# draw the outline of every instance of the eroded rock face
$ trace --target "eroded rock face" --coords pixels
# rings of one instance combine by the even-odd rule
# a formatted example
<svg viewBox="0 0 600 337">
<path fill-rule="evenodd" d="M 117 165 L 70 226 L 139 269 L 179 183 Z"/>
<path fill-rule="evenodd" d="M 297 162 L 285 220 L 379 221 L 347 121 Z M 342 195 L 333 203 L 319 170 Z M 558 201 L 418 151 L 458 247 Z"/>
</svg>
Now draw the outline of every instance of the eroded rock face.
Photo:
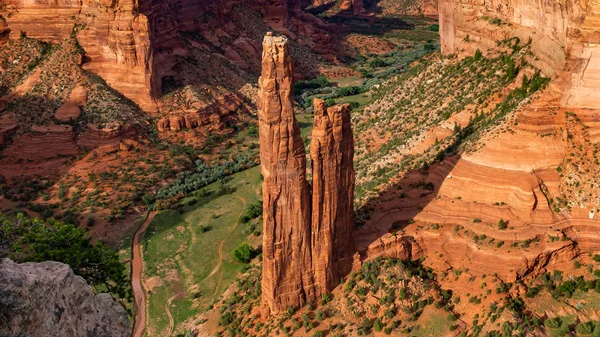
<svg viewBox="0 0 600 337">
<path fill-rule="evenodd" d="M 4 45 L 7 42 L 9 34 L 10 34 L 10 29 L 7 24 L 5 20 L 1 15 L 0 17 L 0 46 Z"/>
<path fill-rule="evenodd" d="M 264 314 L 283 311 L 290 306 L 298 307 L 316 299 L 311 264 L 310 228 L 311 224 L 310 194 L 309 185 L 306 179 L 306 164 L 304 144 L 300 136 L 300 131 L 294 117 L 292 88 L 293 80 L 292 60 L 289 55 L 287 37 L 276 37 L 269 34 L 263 40 L 262 73 L 259 79 L 258 106 L 260 145 L 261 172 L 264 178 L 263 187 L 263 234 L 262 309 Z"/>
<path fill-rule="evenodd" d="M 98 337 L 125 337 L 130 336 L 131 332 L 130 322 L 124 308 L 113 300 L 110 295 L 105 293 L 96 295 L 82 277 L 76 276 L 68 265 L 56 262 L 30 263 L 18 264 L 8 259 L 0 260 L 0 336 L 45 336 L 52 337 L 75 336 Z"/>
<path fill-rule="evenodd" d="M 330 44 L 326 23 L 301 9 L 299 0 L 221 0 L 217 1 L 193 0 L 141 0 L 137 1 L 85 0 L 81 1 L 63 0 L 50 1 L 42 0 L 7 0 L 7 7 L 11 14 L 6 16 L 6 24 L 0 17 L 0 46 L 6 37 L 19 38 L 22 31 L 26 36 L 56 43 L 74 33 L 87 56 L 84 67 L 102 77 L 107 83 L 147 111 L 158 109 L 156 101 L 163 93 L 163 79 L 180 76 L 177 66 L 179 57 L 189 57 L 191 52 L 189 35 L 201 34 L 208 44 L 200 48 L 222 50 L 224 57 L 243 69 L 254 70 L 250 62 L 257 56 L 258 42 L 255 46 L 244 34 L 245 27 L 235 27 L 241 24 L 232 20 L 232 9 L 237 5 L 249 6 L 256 12 L 261 14 L 263 19 L 271 28 L 300 42 L 323 54 L 329 54 Z M 194 40 L 196 48 L 199 42 Z"/>
<path fill-rule="evenodd" d="M 539 59 L 529 60 L 537 67 L 543 70 L 547 76 L 559 75 L 563 94 L 562 101 L 565 106 L 594 108 L 600 105 L 600 94 L 596 89 L 600 84 L 600 3 L 581 0 L 566 3 L 522 0 L 514 1 L 501 0 L 485 1 L 459 0 L 442 0 L 439 4 L 440 33 L 442 52 L 446 54 L 456 53 L 470 55 L 478 48 L 483 51 L 496 46 L 496 41 L 517 36 L 524 44 L 531 38 L 533 51 Z"/>
<path fill-rule="evenodd" d="M 341 278 L 349 272 L 352 266 L 352 255 L 354 251 L 352 237 L 354 225 L 353 202 L 355 175 L 353 165 L 354 145 L 350 115 L 351 108 L 349 104 L 339 105 L 325 109 L 325 102 L 320 99 L 314 99 L 314 106 L 315 117 L 310 152 L 312 163 L 313 187 L 312 224 L 312 251 L 315 280 L 320 292 L 331 292 L 339 283 Z"/>
<path fill-rule="evenodd" d="M 51 2 L 40 0 L 27 1 L 19 0 L 10 0 L 6 2 L 12 15 L 5 17 L 10 30 L 10 38 L 19 38 L 21 31 L 30 37 L 52 42 L 57 42 L 75 33 L 80 44 L 85 51 L 88 61 L 83 67 L 98 74 L 111 86 L 146 110 L 154 110 L 152 81 L 153 67 L 147 16 L 138 12 L 137 1 L 83 1 L 61 0 Z"/>
<path fill-rule="evenodd" d="M 263 234 L 262 309 L 264 315 L 281 312 L 290 307 L 298 307 L 316 300 L 339 284 L 340 279 L 348 272 L 352 265 L 353 193 L 354 188 L 353 143 L 349 104 L 325 109 L 323 100 L 315 100 L 315 124 L 311 149 L 311 156 L 313 164 L 313 182 L 312 205 L 310 187 L 306 179 L 306 156 L 303 142 L 293 113 L 292 70 L 292 61 L 288 53 L 287 38 L 268 35 L 263 40 L 262 74 L 259 80 L 258 107 L 261 155 L 261 172 L 264 178 L 263 189 Z"/>
<path fill-rule="evenodd" d="M 355 15 L 361 14 L 366 12 L 363 5 L 363 1 L 361 0 L 342 0 L 340 4 L 340 9 L 345 10 L 352 11 L 352 14 Z"/>
</svg>

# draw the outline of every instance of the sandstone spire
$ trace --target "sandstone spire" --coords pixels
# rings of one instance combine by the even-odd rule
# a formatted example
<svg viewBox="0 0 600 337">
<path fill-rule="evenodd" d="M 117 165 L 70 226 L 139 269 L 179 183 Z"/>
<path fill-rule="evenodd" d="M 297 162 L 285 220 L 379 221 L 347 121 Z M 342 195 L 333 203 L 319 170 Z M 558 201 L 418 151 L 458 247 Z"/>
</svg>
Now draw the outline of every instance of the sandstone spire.
<svg viewBox="0 0 600 337">
<path fill-rule="evenodd" d="M 310 152 L 312 163 L 313 187 L 312 228 L 312 253 L 314 274 L 318 295 L 331 291 L 350 270 L 352 265 L 353 244 L 352 235 L 354 224 L 353 208 L 354 174 L 353 164 L 354 144 L 350 116 L 350 104 L 343 104 L 325 109 L 325 102 L 320 99 L 314 99 L 314 111 L 315 117 Z"/>
<path fill-rule="evenodd" d="M 315 118 L 311 151 L 313 166 L 313 189 L 311 206 L 311 190 L 306 178 L 306 153 L 294 115 L 292 84 L 293 71 L 286 38 L 266 35 L 263 42 L 262 72 L 259 82 L 258 102 L 261 172 L 264 178 L 263 187 L 263 234 L 262 312 L 266 315 L 283 311 L 290 307 L 298 307 L 317 300 L 323 294 L 331 291 L 348 272 L 352 263 L 353 246 L 352 242 L 354 173 L 353 164 L 353 139 L 350 117 L 350 106 L 347 104 L 326 109 L 323 101 L 315 98 Z"/>
<path fill-rule="evenodd" d="M 283 311 L 289 306 L 298 307 L 316 299 L 313 282 L 311 263 L 310 229 L 311 225 L 311 203 L 309 185 L 306 179 L 306 153 L 294 115 L 292 84 L 293 70 L 286 37 L 276 37 L 268 33 L 263 40 L 262 73 L 259 79 L 258 106 L 258 117 L 259 121 L 261 172 L 264 178 L 263 187 L 263 259 L 262 282 L 262 310 L 264 314 Z"/>
</svg>

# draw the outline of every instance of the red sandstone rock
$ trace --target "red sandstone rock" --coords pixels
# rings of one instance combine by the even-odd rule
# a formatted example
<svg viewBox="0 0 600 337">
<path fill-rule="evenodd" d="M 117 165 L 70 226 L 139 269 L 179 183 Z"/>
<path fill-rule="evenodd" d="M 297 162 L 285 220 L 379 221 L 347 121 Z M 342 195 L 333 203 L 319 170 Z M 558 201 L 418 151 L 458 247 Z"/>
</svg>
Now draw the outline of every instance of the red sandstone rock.
<svg viewBox="0 0 600 337">
<path fill-rule="evenodd" d="M 446 54 L 457 53 L 464 55 L 473 55 L 476 49 L 484 51 L 496 47 L 496 41 L 515 36 L 525 43 L 531 38 L 533 50 L 538 59 L 528 60 L 548 76 L 560 75 L 560 84 L 563 95 L 562 102 L 565 106 L 594 108 L 600 105 L 600 93 L 596 89 L 600 84 L 600 4 L 578 0 L 564 4 L 556 2 L 542 2 L 534 3 L 522 0 L 512 1 L 503 0 L 483 1 L 443 0 L 439 2 L 440 36 L 442 52 Z M 493 24 L 485 17 L 498 19 L 507 24 Z"/>
<path fill-rule="evenodd" d="M 72 91 L 68 100 L 57 110 L 55 114 L 55 118 L 59 121 L 63 122 L 67 122 L 70 120 L 74 121 L 78 119 L 81 113 L 80 106 L 84 106 L 87 101 L 87 89 L 82 86 L 78 86 Z"/>
<path fill-rule="evenodd" d="M 340 4 L 340 9 L 345 10 L 351 10 L 353 15 L 356 15 L 361 14 L 366 12 L 366 11 L 363 6 L 363 1 L 361 0 L 343 0 Z"/>
<path fill-rule="evenodd" d="M 339 105 L 325 109 L 325 102 L 320 99 L 314 99 L 314 106 L 315 117 L 310 150 L 312 162 L 313 186 L 312 229 L 312 252 L 315 281 L 318 293 L 331 292 L 339 283 L 341 278 L 349 272 L 352 266 L 353 242 L 352 236 L 354 225 L 353 207 L 354 175 L 353 161 L 354 153 L 354 145 L 350 115 L 350 104 Z"/>
<path fill-rule="evenodd" d="M 353 160 L 354 145 L 351 125 L 349 104 L 332 107 L 326 110 L 322 100 L 315 100 L 315 123 L 311 148 L 313 175 L 312 209 L 309 185 L 306 179 L 306 157 L 303 142 L 293 114 L 292 72 L 292 61 L 288 53 L 287 38 L 268 34 L 263 41 L 262 75 L 259 80 L 258 109 L 261 153 L 261 171 L 264 177 L 263 190 L 263 251 L 262 310 L 265 315 L 281 312 L 289 307 L 299 307 L 333 290 L 352 267 L 354 250 L 352 235 L 354 225 L 353 204 L 354 177 Z"/>
<path fill-rule="evenodd" d="M 84 133 L 78 138 L 77 145 L 82 146 L 89 149 L 93 149 L 102 147 L 108 149 L 115 150 L 119 148 L 119 143 L 126 137 L 134 137 L 138 134 L 133 126 L 129 124 L 123 125 L 112 123 L 101 128 L 97 125 L 93 124 L 88 125 Z"/>
<path fill-rule="evenodd" d="M 259 79 L 258 108 L 260 143 L 261 172 L 264 178 L 263 187 L 263 232 L 262 311 L 264 315 L 280 312 L 290 306 L 299 307 L 310 301 L 316 300 L 311 264 L 310 229 L 311 225 L 309 184 L 306 180 L 306 162 L 304 144 L 300 136 L 300 131 L 294 117 L 292 84 L 293 70 L 286 37 L 276 37 L 269 34 L 263 40 L 262 73 Z"/>
<path fill-rule="evenodd" d="M 18 127 L 17 121 L 11 116 L 7 114 L 6 114 L 1 117 L 0 118 L 0 146 L 6 145 L 5 144 L 7 140 L 6 138 L 15 133 Z"/>
<path fill-rule="evenodd" d="M 10 33 L 10 29 L 7 24 L 5 20 L 0 15 L 0 46 L 6 43 L 8 39 L 8 37 Z"/>
<path fill-rule="evenodd" d="M 99 75 L 111 86 L 136 103 L 144 110 L 153 111 L 157 109 L 156 99 L 161 96 L 163 77 L 180 76 L 175 68 L 178 63 L 178 57 L 189 57 L 192 51 L 187 44 L 192 43 L 196 48 L 208 50 L 220 50 L 224 57 L 234 62 L 241 68 L 252 71 L 257 70 L 256 58 L 259 54 L 258 46 L 232 21 L 230 13 L 239 0 L 210 1 L 152 0 L 127 1 L 57 0 L 53 1 L 37 0 L 6 0 L 12 15 L 6 18 L 6 24 L 0 20 L 0 45 L 10 31 L 10 38 L 18 38 L 22 30 L 28 36 L 46 41 L 57 42 L 72 35 L 75 23 L 79 29 L 76 36 L 87 57 L 83 67 Z M 308 45 L 320 54 L 330 54 L 330 42 L 327 26 L 322 20 L 302 10 L 300 1 L 282 0 L 249 0 L 251 8 L 262 15 L 264 22 L 279 32 Z M 199 32 L 209 44 L 199 42 L 184 36 L 185 32 Z M 211 17 L 208 23 L 199 22 L 198 17 L 202 17 L 208 12 L 220 14 Z"/>
</svg>

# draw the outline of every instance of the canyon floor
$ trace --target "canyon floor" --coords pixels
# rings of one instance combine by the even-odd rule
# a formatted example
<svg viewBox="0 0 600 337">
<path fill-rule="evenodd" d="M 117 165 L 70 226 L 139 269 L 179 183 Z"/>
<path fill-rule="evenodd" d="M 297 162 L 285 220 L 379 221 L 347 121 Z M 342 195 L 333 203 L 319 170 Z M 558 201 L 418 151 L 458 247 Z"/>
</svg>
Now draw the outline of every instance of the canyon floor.
<svg viewBox="0 0 600 337">
<path fill-rule="evenodd" d="M 357 336 L 600 336 L 600 258 L 596 226 L 600 200 L 598 163 L 600 110 L 589 108 L 566 109 L 561 103 L 558 77 L 547 78 L 536 67 L 535 43 L 510 36 L 498 39 L 484 54 L 466 36 L 463 42 L 470 55 L 441 55 L 437 20 L 419 15 L 393 15 L 386 11 L 355 16 L 338 12 L 336 3 L 308 9 L 333 26 L 331 39 L 336 42 L 335 52 L 326 60 L 302 46 L 294 46 L 294 55 L 302 59 L 300 68 L 311 68 L 316 73 L 296 79 L 296 116 L 305 144 L 309 142 L 313 117 L 312 100 L 319 97 L 329 105 L 351 103 L 355 145 L 356 192 L 355 197 L 356 228 L 353 234 L 357 250 L 354 267 L 335 290 L 317 302 L 267 319 L 259 315 L 262 220 L 260 211 L 261 177 L 258 165 L 258 129 L 256 125 L 256 75 L 233 68 L 230 61 L 208 61 L 210 55 L 199 51 L 183 61 L 181 71 L 196 79 L 211 66 L 211 76 L 233 78 L 233 83 L 195 83 L 173 88 L 159 100 L 159 112 L 147 113 L 86 68 L 86 57 L 73 36 L 51 45 L 23 35 L 0 48 L 0 163 L 1 189 L 0 210 L 9 216 L 21 212 L 45 219 L 53 218 L 87 228 L 95 240 L 103 240 L 120 251 L 124 264 L 132 261 L 136 299 L 145 303 L 145 322 L 135 322 L 147 336 Z M 235 260 L 234 251 L 246 242 L 256 251 L 250 262 Z M 140 225 L 148 225 L 143 234 L 133 241 Z M 477 25 L 498 25 L 487 19 Z M 133 314 L 136 305 L 125 303 Z"/>
</svg>

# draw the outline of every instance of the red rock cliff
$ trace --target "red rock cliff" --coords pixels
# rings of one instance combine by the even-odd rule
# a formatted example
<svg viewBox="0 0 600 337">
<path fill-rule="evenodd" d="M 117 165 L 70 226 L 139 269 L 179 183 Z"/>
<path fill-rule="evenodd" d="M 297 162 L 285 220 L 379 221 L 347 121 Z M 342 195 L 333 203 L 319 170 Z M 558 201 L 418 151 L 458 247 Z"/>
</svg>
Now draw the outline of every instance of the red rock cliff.
<svg viewBox="0 0 600 337">
<path fill-rule="evenodd" d="M 350 104 L 343 104 L 325 109 L 324 100 L 314 99 L 314 106 L 315 118 L 310 151 L 312 162 L 313 187 L 312 228 L 312 252 L 315 281 L 318 286 L 318 290 L 322 292 L 331 292 L 339 283 L 341 278 L 350 271 L 352 264 L 353 245 L 352 236 L 354 225 L 353 202 L 353 194 L 355 178 L 353 165 L 354 145 L 350 116 Z"/>
<path fill-rule="evenodd" d="M 262 73 L 259 79 L 258 108 L 260 143 L 261 172 L 264 178 L 263 187 L 263 234 L 262 305 L 264 314 L 283 311 L 290 306 L 298 307 L 316 299 L 311 268 L 310 228 L 311 224 L 309 184 L 306 180 L 306 156 L 302 139 L 294 117 L 292 83 L 293 72 L 292 61 L 288 51 L 287 38 L 268 35 L 263 40 Z"/>
<path fill-rule="evenodd" d="M 477 48 L 484 50 L 496 46 L 496 41 L 516 36 L 525 42 L 532 38 L 532 47 L 539 60 L 530 60 L 547 75 L 559 75 L 564 105 L 576 107 L 596 107 L 600 105 L 600 93 L 594 89 L 600 86 L 600 3 L 586 0 L 578 0 L 571 2 L 537 1 L 527 0 L 510 1 L 505 0 L 441 0 L 439 4 L 440 34 L 443 54 L 455 53 L 472 55 Z"/>
<path fill-rule="evenodd" d="M 88 56 L 88 62 L 84 67 L 101 76 L 111 86 L 140 105 L 145 110 L 155 109 L 151 89 L 152 65 L 148 21 L 145 15 L 139 13 L 137 0 L 115 1 L 106 0 L 98 1 L 85 0 L 81 1 L 61 0 L 56 1 L 36 0 L 31 1 L 17 0 L 8 0 L 8 10 L 11 15 L 6 15 L 6 21 L 11 30 L 9 38 L 18 38 L 22 31 L 29 37 L 52 42 L 57 42 L 75 33 L 80 44 Z"/>
<path fill-rule="evenodd" d="M 155 100 L 162 95 L 162 79 L 172 76 L 180 76 L 176 59 L 189 57 L 194 48 L 216 51 L 244 69 L 245 60 L 255 58 L 259 43 L 255 46 L 244 34 L 245 27 L 235 27 L 240 24 L 232 18 L 232 8 L 239 4 L 245 5 L 261 15 L 263 19 L 271 28 L 292 38 L 320 53 L 327 55 L 330 43 L 326 24 L 321 20 L 303 11 L 297 0 L 220 0 L 216 1 L 196 0 L 84 0 L 80 1 L 66 0 L 7 0 L 6 15 L 2 15 L 6 20 L 6 25 L 0 18 L 0 45 L 9 31 L 11 38 L 18 38 L 22 32 L 33 38 L 55 42 L 74 34 L 87 54 L 86 68 L 99 75 L 111 86 L 138 104 L 145 110 L 156 110 Z"/>
</svg>

